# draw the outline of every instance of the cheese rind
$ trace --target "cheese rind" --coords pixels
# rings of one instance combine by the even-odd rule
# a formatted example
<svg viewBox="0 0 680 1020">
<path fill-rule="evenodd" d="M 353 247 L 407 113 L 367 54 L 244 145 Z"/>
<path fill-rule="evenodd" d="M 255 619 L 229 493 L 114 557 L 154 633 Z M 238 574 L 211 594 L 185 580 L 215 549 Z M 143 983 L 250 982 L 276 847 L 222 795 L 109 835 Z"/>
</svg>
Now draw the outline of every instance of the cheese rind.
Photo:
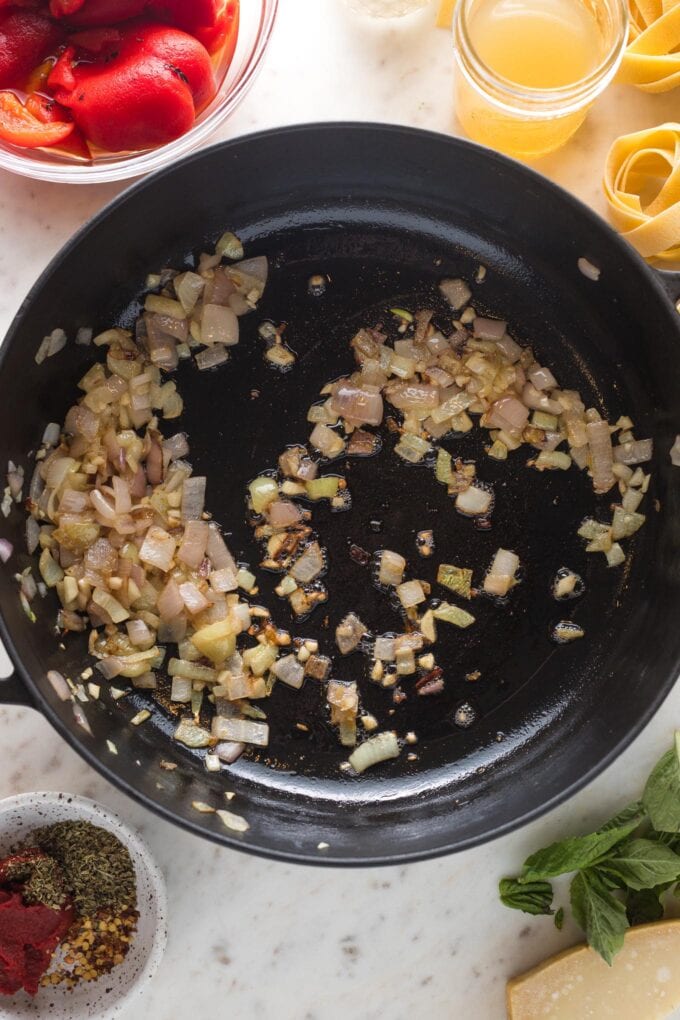
<svg viewBox="0 0 680 1020">
<path fill-rule="evenodd" d="M 632 928 L 626 934 L 624 946 L 610 968 L 592 949 L 584 945 L 568 950 L 509 982 L 507 988 L 507 1004 L 509 1020 L 622 1020 L 663 1020 L 680 1006 L 680 920 L 671 920 Z"/>
</svg>

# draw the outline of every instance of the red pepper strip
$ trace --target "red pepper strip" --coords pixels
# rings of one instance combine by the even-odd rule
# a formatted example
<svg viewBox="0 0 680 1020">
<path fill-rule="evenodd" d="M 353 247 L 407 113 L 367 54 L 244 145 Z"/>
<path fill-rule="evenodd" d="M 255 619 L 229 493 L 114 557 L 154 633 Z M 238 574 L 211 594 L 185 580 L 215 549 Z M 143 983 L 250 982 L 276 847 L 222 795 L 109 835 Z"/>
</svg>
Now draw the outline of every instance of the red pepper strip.
<svg viewBox="0 0 680 1020">
<path fill-rule="evenodd" d="M 238 33 L 239 13 L 239 0 L 195 0 L 191 3 L 181 0 L 152 0 L 150 9 L 153 15 L 166 20 L 197 38 L 212 55 L 224 45 L 227 65 L 232 59 Z"/>
<path fill-rule="evenodd" d="M 47 18 L 33 11 L 8 10 L 0 12 L 0 89 L 15 88 L 23 88 L 26 80 L 36 66 L 54 51 L 63 37 L 62 31 Z"/>
<path fill-rule="evenodd" d="M 108 27 L 138 16 L 148 7 L 148 0 L 82 0 L 71 13 L 58 13 L 58 8 L 65 0 L 51 0 L 51 13 L 56 18 L 67 18 L 68 24 L 80 27 Z M 190 6 L 193 0 L 183 0 Z"/>
<path fill-rule="evenodd" d="M 120 33 L 118 29 L 104 27 L 87 29 L 71 35 L 70 40 L 73 45 L 86 50 L 90 53 L 99 53 L 108 46 L 120 40 Z"/>
<path fill-rule="evenodd" d="M 87 0 L 50 0 L 50 12 L 53 17 L 58 18 L 65 17 L 74 14 L 82 8 Z"/>
<path fill-rule="evenodd" d="M 60 56 L 49 75 L 47 81 L 48 87 L 53 90 L 60 88 L 71 90 L 75 87 L 75 77 L 73 71 L 73 62 L 75 57 L 76 51 L 74 46 L 69 45 Z"/>
<path fill-rule="evenodd" d="M 208 28 L 200 28 L 195 34 L 197 39 L 205 46 L 209 53 L 214 54 L 220 51 L 221 66 L 226 70 L 232 61 L 238 39 L 240 6 L 239 0 L 223 0 L 222 9 L 218 15 L 214 25 Z"/>
<path fill-rule="evenodd" d="M 70 113 L 52 98 L 40 94 L 34 93 L 27 98 L 25 106 L 38 120 L 45 124 L 70 122 Z M 59 149 L 70 154 L 86 159 L 91 159 L 91 153 L 87 142 L 82 133 L 74 124 L 72 133 L 64 140 L 57 144 Z"/>
<path fill-rule="evenodd" d="M 60 143 L 70 135 L 74 128 L 74 124 L 59 121 L 49 124 L 42 123 L 22 104 L 14 93 L 0 90 L 0 140 L 25 148 L 34 148 L 54 145 Z"/>
</svg>

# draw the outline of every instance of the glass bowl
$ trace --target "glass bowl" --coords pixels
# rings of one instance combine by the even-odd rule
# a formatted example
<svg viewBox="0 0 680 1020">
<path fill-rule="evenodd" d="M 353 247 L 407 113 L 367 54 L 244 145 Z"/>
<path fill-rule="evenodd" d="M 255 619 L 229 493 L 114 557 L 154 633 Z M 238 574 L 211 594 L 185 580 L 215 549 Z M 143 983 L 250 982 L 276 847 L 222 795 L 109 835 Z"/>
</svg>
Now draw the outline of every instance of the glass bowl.
<svg viewBox="0 0 680 1020">
<path fill-rule="evenodd" d="M 273 28 L 279 0 L 248 0 L 241 4 L 238 42 L 233 59 L 214 99 L 199 116 L 191 130 L 172 142 L 150 150 L 98 155 L 89 160 L 55 153 L 47 149 L 24 149 L 0 142 L 0 168 L 39 180 L 63 183 L 97 183 L 115 181 L 143 175 L 162 168 L 203 144 L 235 109 L 246 95 L 260 68 Z"/>
</svg>

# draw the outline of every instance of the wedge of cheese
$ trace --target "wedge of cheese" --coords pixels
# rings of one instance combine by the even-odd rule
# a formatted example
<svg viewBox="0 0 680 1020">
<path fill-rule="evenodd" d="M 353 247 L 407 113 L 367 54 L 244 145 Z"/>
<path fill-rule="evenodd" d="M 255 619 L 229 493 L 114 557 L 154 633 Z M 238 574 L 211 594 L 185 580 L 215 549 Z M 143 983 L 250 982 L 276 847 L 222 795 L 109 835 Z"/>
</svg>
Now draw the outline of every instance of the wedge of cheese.
<svg viewBox="0 0 680 1020">
<path fill-rule="evenodd" d="M 663 1020 L 680 1006 L 680 920 L 669 920 L 630 929 L 626 934 L 624 946 L 610 967 L 591 949 L 585 945 L 576 947 L 550 959 L 533 970 L 510 981 L 507 987 L 507 1007 L 510 1020 L 627 1020 Z"/>
</svg>

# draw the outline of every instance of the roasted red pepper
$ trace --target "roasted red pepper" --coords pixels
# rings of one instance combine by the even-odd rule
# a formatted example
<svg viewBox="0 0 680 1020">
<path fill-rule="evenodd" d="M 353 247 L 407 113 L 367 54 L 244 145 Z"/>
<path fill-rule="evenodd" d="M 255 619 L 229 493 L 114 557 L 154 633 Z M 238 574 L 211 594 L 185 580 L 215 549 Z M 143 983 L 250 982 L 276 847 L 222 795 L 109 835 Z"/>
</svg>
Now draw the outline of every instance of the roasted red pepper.
<svg viewBox="0 0 680 1020">
<path fill-rule="evenodd" d="M 190 129 L 197 114 L 214 96 L 216 88 L 210 59 L 204 47 L 188 34 L 167 26 L 150 24 L 138 26 L 121 26 L 119 42 L 106 44 L 96 59 L 73 65 L 75 84 L 72 90 L 59 89 L 55 95 L 59 103 L 69 108 L 77 125 L 88 139 L 101 148 L 113 151 L 144 149 L 171 141 Z"/>
<path fill-rule="evenodd" d="M 26 109 L 35 117 L 44 124 L 71 122 L 72 130 L 65 138 L 54 144 L 61 150 L 84 159 L 90 159 L 91 155 L 87 142 L 82 133 L 71 120 L 70 112 L 58 105 L 54 99 L 38 93 L 33 93 L 26 98 Z"/>
<path fill-rule="evenodd" d="M 200 40 L 210 53 L 215 53 L 226 42 L 225 57 L 229 62 L 235 49 L 239 18 L 239 0 L 195 0 L 189 4 L 184 0 L 151 0 L 150 11 L 153 15 L 165 19 Z"/>
<path fill-rule="evenodd" d="M 0 91 L 0 139 L 15 145 L 27 148 L 33 148 L 56 145 L 65 141 L 75 128 L 72 122 L 55 121 L 47 123 L 37 118 L 18 98 L 13 92 Z"/>
<path fill-rule="evenodd" d="M 71 90 L 75 87 L 75 77 L 73 71 L 73 64 L 76 52 L 75 47 L 69 45 L 60 56 L 48 76 L 47 83 L 49 89 L 54 90 L 61 88 Z"/>
<path fill-rule="evenodd" d="M 0 10 L 6 8 L 36 8 L 44 5 L 44 0 L 0 0 Z"/>
<path fill-rule="evenodd" d="M 149 0 L 50 0 L 50 12 L 54 18 L 67 18 L 68 24 L 86 27 L 104 27 L 114 25 L 138 16 L 144 11 L 148 4 Z M 192 0 L 187 0 L 190 6 Z"/>
<path fill-rule="evenodd" d="M 26 80 L 36 66 L 58 46 L 63 37 L 61 29 L 47 18 L 36 12 L 25 10 L 0 11 L 0 89 L 13 88 L 22 88 Z"/>
<path fill-rule="evenodd" d="M 99 28 L 84 29 L 69 36 L 71 44 L 90 53 L 100 53 L 110 44 L 120 41 L 120 30 L 114 27 L 103 27 Z"/>
<path fill-rule="evenodd" d="M 238 37 L 240 5 L 238 0 L 222 0 L 221 9 L 213 26 L 204 28 L 197 31 L 196 36 L 212 55 L 222 49 L 221 57 L 225 67 L 230 64 L 234 54 Z"/>
</svg>

